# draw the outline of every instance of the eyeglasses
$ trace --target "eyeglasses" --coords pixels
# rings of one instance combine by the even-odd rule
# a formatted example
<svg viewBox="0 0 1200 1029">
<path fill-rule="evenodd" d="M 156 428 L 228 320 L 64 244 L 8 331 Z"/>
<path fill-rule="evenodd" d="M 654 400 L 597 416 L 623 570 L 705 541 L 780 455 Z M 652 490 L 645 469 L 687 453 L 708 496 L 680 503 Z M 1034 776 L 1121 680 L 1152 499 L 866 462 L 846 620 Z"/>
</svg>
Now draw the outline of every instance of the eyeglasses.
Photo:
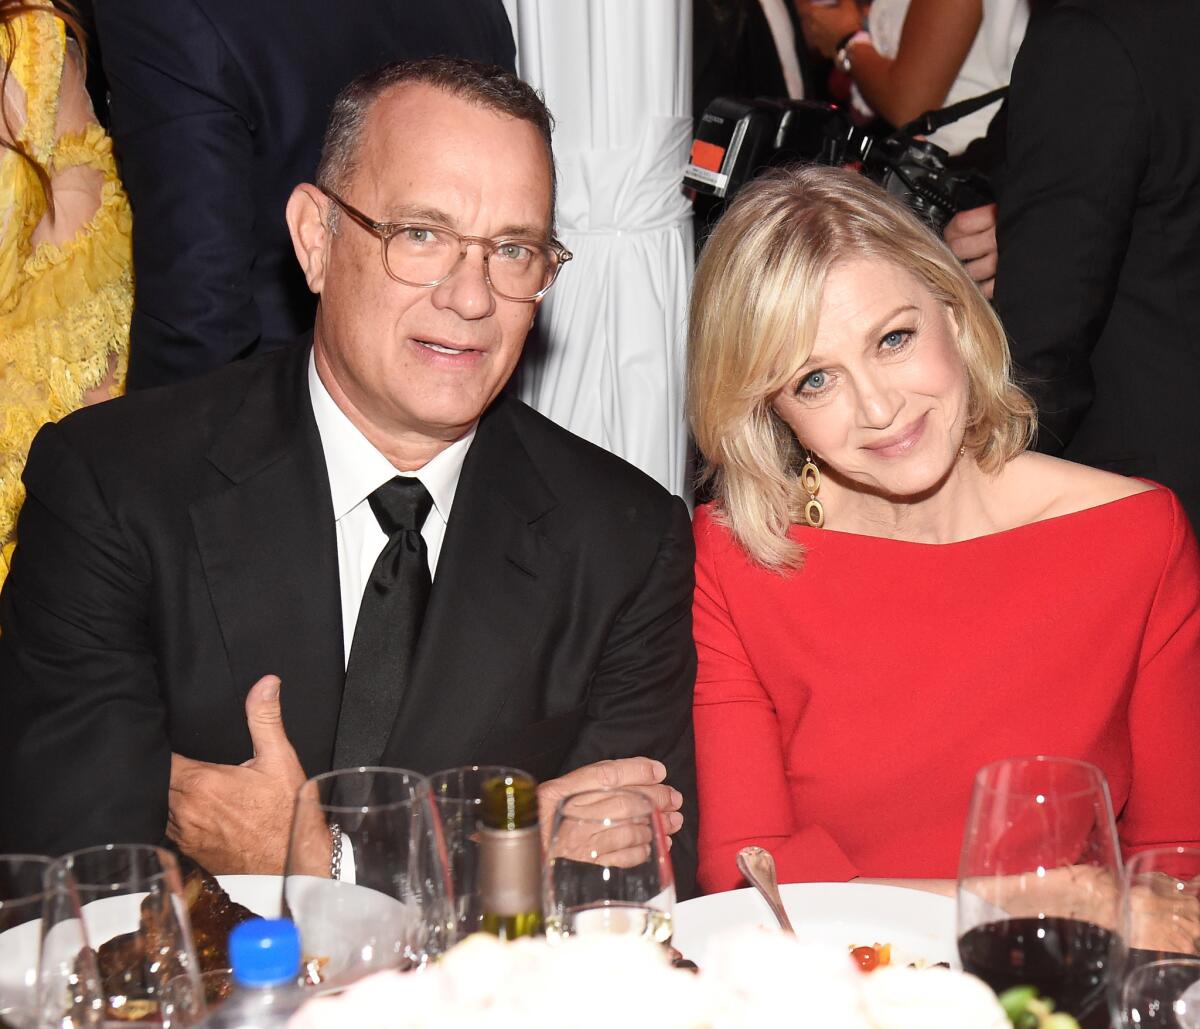
<svg viewBox="0 0 1200 1029">
<path fill-rule="evenodd" d="M 492 292 L 502 298 L 517 301 L 531 301 L 543 297 L 554 282 L 561 267 L 574 256 L 555 239 L 548 243 L 518 238 L 493 239 L 462 235 L 445 226 L 435 224 L 378 222 L 368 217 L 327 188 L 324 193 L 356 223 L 380 240 L 383 263 L 389 277 L 407 286 L 434 287 L 446 280 L 465 257 L 469 246 L 474 244 L 483 247 L 485 278 Z"/>
</svg>

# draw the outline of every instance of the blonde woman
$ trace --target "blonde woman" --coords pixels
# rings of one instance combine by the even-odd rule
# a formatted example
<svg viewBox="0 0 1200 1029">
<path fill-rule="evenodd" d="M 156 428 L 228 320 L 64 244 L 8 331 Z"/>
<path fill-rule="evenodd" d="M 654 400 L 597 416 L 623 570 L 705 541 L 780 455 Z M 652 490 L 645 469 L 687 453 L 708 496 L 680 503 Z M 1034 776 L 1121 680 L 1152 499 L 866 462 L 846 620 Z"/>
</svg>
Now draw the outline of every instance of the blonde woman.
<svg viewBox="0 0 1200 1029">
<path fill-rule="evenodd" d="M 1106 771 L 1125 846 L 1200 842 L 1200 555 L 1176 497 L 1166 489 L 1026 451 L 1035 412 L 1011 379 L 1003 327 L 950 252 L 889 196 L 859 176 L 831 168 L 772 172 L 744 190 L 707 243 L 694 284 L 689 345 L 690 415 L 715 500 L 697 511 L 694 628 L 699 660 L 695 713 L 700 819 L 700 883 L 709 892 L 741 884 L 733 856 L 746 843 L 771 848 L 784 881 L 954 877 L 973 772 L 991 759 L 1042 752 L 1090 760 Z"/>
<path fill-rule="evenodd" d="M 18 511 L 24 498 L 21 475 L 30 443 L 40 426 L 84 405 L 109 398 L 124 380 L 132 302 L 130 208 L 117 177 L 110 141 L 96 120 L 84 86 L 82 55 L 68 36 L 68 24 L 77 36 L 79 28 L 68 11 L 43 0 L 0 0 L 0 231 L 0 583 L 6 576 Z"/>
</svg>

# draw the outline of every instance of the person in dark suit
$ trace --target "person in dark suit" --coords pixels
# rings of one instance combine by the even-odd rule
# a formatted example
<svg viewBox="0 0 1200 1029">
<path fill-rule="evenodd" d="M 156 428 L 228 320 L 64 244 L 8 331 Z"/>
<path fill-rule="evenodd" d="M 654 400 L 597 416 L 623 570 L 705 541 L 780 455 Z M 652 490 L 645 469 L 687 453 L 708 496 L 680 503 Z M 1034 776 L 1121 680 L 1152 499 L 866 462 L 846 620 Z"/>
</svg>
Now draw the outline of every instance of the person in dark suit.
<svg viewBox="0 0 1200 1029">
<path fill-rule="evenodd" d="M 355 76 L 394 61 L 441 54 L 463 56 L 514 68 L 515 46 L 501 0 L 440 0 L 436 3 L 370 0 L 180 0 L 115 0 L 94 5 L 99 47 L 111 95 L 112 137 L 135 217 L 136 306 L 131 331 L 130 390 L 181 381 L 259 351 L 284 346 L 312 324 L 314 305 L 293 259 L 283 209 L 294 183 L 312 178 L 331 104 L 338 91 Z"/>
<path fill-rule="evenodd" d="M 1062 0 L 1036 10 L 1012 74 L 1008 105 L 1007 154 L 999 191 L 995 304 L 1010 335 L 1014 360 L 1027 377 L 1039 409 L 1038 449 L 1086 464 L 1162 482 L 1177 492 L 1195 527 L 1200 521 L 1200 255 L 1200 5 L 1193 0 Z"/>
<path fill-rule="evenodd" d="M 317 182 L 296 187 L 286 209 L 297 256 L 319 304 L 310 343 L 250 359 L 193 382 L 134 395 L 43 430 L 29 458 L 17 553 L 0 601 L 0 762 L 0 848 L 54 853 L 106 840 L 171 840 L 215 872 L 281 869 L 294 790 L 308 774 L 380 762 L 428 772 L 465 763 L 511 763 L 543 779 L 543 817 L 561 795 L 597 785 L 632 784 L 648 790 L 676 835 L 673 852 L 681 894 L 694 882 L 694 756 L 690 714 L 695 662 L 690 630 L 693 549 L 686 507 L 634 467 L 572 435 L 503 393 L 543 294 L 567 255 L 551 238 L 553 177 L 548 113 L 532 89 L 501 69 L 445 58 L 396 65 L 349 85 L 334 108 Z M 402 526 L 389 495 L 422 495 L 424 516 Z M 418 636 L 407 653 L 394 647 L 411 628 L 414 605 Z"/>
</svg>

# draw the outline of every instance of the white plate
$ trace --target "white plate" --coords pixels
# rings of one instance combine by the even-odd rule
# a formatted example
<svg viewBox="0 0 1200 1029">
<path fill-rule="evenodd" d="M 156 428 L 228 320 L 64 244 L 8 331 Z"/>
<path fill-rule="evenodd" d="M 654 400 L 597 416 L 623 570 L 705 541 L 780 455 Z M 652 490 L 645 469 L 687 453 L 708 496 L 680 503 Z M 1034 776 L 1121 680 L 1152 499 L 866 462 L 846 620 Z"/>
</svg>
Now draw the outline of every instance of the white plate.
<svg viewBox="0 0 1200 1029">
<path fill-rule="evenodd" d="M 955 904 L 953 899 L 923 891 L 865 883 L 796 883 L 779 887 L 786 911 L 801 941 L 844 947 L 890 943 L 893 948 L 893 962 L 905 964 L 916 961 L 932 963 L 944 961 L 959 969 L 955 932 Z M 751 927 L 775 928 L 776 922 L 765 902 L 754 889 L 748 888 L 696 898 L 675 905 L 672 945 L 703 969 L 708 946 L 713 937 L 732 929 Z"/>
<path fill-rule="evenodd" d="M 215 878 L 233 901 L 242 905 L 249 909 L 256 915 L 263 918 L 276 918 L 280 917 L 283 882 L 282 876 L 264 875 L 219 875 Z"/>
</svg>

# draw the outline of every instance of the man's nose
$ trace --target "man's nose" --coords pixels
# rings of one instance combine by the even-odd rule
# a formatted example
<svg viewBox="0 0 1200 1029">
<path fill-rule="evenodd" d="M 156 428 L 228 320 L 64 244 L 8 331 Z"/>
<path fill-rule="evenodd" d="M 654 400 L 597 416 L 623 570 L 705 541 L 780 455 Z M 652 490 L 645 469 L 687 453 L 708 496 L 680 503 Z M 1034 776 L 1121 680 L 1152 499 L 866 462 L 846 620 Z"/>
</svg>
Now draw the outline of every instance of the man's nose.
<svg viewBox="0 0 1200 1029">
<path fill-rule="evenodd" d="M 440 309 L 450 309 L 465 319 L 476 319 L 488 316 L 494 311 L 496 302 L 487 281 L 485 251 L 482 245 L 472 242 L 465 244 L 466 251 L 446 278 L 433 289 L 433 304 Z"/>
</svg>

